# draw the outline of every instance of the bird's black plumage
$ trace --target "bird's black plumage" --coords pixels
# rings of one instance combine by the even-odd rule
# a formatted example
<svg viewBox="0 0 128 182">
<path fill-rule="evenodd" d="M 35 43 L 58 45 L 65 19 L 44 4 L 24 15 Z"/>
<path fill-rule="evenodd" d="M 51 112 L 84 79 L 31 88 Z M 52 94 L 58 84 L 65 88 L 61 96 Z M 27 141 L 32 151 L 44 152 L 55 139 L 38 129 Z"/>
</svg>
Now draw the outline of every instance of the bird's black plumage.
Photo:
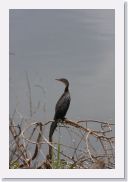
<svg viewBox="0 0 128 182">
<path fill-rule="evenodd" d="M 69 83 L 67 79 L 62 78 L 60 79 L 55 79 L 65 84 L 65 88 L 64 92 L 56 104 L 55 110 L 54 121 L 54 123 L 53 121 L 50 127 L 49 138 L 49 142 L 52 143 L 52 136 L 56 128 L 59 121 L 59 120 L 63 121 L 64 119 L 70 104 L 70 99 L 71 101 L 69 90 Z M 49 145 L 49 153 L 48 158 L 51 159 L 52 157 L 52 147 L 53 146 Z"/>
<path fill-rule="evenodd" d="M 69 89 L 69 84 L 68 80 L 64 79 L 58 79 L 58 81 L 60 81 L 64 83 L 65 84 L 65 88 L 64 92 L 56 104 L 55 111 L 54 120 L 57 121 L 59 119 L 63 120 L 66 114 L 70 104 L 70 100 L 71 100 L 69 91 L 68 87 Z"/>
<path fill-rule="evenodd" d="M 54 131 L 57 126 L 57 124 L 59 120 L 63 121 L 68 110 L 70 103 L 71 99 L 70 96 L 69 87 L 69 83 L 67 79 L 63 78 L 59 79 L 55 79 L 65 84 L 65 88 L 64 92 L 56 104 L 55 110 L 54 121 L 51 125 L 50 132 L 51 130 L 50 135 L 51 138 L 52 136 Z"/>
</svg>

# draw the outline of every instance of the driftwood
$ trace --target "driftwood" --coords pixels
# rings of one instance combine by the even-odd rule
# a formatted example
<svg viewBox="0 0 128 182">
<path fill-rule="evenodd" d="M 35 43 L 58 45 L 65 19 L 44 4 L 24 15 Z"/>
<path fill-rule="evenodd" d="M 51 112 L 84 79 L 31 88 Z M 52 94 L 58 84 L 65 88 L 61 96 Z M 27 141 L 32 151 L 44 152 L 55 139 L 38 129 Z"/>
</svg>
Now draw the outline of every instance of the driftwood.
<svg viewBox="0 0 128 182">
<path fill-rule="evenodd" d="M 62 161 L 66 160 L 66 164 L 64 168 L 93 168 L 91 169 L 98 168 L 114 168 L 114 157 L 115 159 L 114 150 L 114 137 L 110 135 L 112 128 L 115 125 L 108 122 L 103 122 L 91 120 L 76 121 L 67 119 L 65 119 L 62 123 L 64 127 L 68 127 L 71 131 L 70 132 L 71 135 L 73 127 L 80 134 L 80 140 L 76 147 L 60 144 L 62 147 L 71 149 L 74 151 L 72 156 L 67 154 L 62 151 L 59 152 L 62 157 Z M 16 168 L 34 168 L 38 169 L 45 168 L 53 168 L 52 163 L 52 150 L 58 152 L 57 143 L 53 141 L 53 135 L 55 132 L 57 127 L 60 127 L 61 122 L 55 123 L 55 121 L 49 121 L 45 123 L 43 122 L 33 122 L 27 126 L 22 129 L 19 125 L 15 125 L 13 120 L 10 117 L 10 133 L 12 137 L 12 142 L 10 142 L 10 168 L 12 168 L 13 164 L 18 164 Z M 97 155 L 92 151 L 96 148 L 90 144 L 90 139 L 91 137 L 95 138 L 100 144 L 102 148 L 102 152 Z M 37 162 L 36 166 L 33 166 L 33 161 L 37 161 L 38 156 L 42 153 L 41 145 L 47 144 L 49 149 L 47 155 L 43 156 L 45 159 Z M 94 123 L 101 126 L 101 130 L 92 129 L 87 125 L 90 123 Z M 43 132 L 50 123 L 51 125 L 49 132 L 49 140 L 45 136 Z M 79 149 L 81 142 L 85 142 L 86 150 L 82 152 L 82 149 Z M 36 147 L 35 148 L 33 154 L 28 150 L 28 145 L 32 145 Z M 36 131 L 37 135 L 37 139 L 33 141 L 32 137 Z M 28 138 L 26 134 L 29 130 L 30 135 Z M 80 156 L 76 153 L 81 153 Z"/>
</svg>

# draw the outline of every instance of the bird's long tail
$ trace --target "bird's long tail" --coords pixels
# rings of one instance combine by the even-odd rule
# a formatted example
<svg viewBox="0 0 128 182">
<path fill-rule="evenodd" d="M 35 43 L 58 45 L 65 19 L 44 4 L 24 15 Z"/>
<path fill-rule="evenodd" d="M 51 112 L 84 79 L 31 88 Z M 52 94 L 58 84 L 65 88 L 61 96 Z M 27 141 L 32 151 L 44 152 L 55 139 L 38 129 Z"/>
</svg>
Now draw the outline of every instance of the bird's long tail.
<svg viewBox="0 0 128 182">
<path fill-rule="evenodd" d="M 52 143 L 52 137 L 55 130 L 57 126 L 57 121 L 56 121 L 52 122 L 52 123 L 50 127 L 49 138 L 49 142 Z M 49 159 L 53 158 L 52 157 L 52 147 L 53 146 L 49 145 Z"/>
<path fill-rule="evenodd" d="M 52 142 L 52 136 L 57 126 L 57 121 L 56 121 L 52 122 L 52 123 L 50 127 L 49 137 L 49 141 Z"/>
</svg>

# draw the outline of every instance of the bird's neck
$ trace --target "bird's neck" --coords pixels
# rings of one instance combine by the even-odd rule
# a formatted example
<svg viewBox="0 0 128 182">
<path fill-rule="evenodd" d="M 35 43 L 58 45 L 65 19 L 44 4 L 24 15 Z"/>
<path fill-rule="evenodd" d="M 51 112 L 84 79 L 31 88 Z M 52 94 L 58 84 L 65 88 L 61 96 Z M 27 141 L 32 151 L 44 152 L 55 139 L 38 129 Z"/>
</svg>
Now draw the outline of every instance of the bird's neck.
<svg viewBox="0 0 128 182">
<path fill-rule="evenodd" d="M 65 88 L 64 92 L 68 92 L 69 90 L 69 88 L 68 90 L 69 86 L 68 84 Z"/>
</svg>

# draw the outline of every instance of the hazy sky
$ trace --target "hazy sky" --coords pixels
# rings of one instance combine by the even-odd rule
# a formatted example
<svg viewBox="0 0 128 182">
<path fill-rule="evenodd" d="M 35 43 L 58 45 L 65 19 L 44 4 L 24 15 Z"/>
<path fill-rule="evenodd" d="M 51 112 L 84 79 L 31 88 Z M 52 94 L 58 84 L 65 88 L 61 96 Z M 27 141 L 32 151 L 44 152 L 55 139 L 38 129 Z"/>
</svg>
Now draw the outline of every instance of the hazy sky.
<svg viewBox="0 0 128 182">
<path fill-rule="evenodd" d="M 114 10 L 10 10 L 10 88 L 10 114 L 14 111 L 15 107 L 24 117 L 29 117 L 29 105 L 28 90 L 26 78 L 26 72 L 28 73 L 31 84 L 33 110 L 35 110 L 38 103 L 40 100 L 40 106 L 38 112 L 33 117 L 33 118 L 45 120 L 52 119 L 54 115 L 55 104 L 62 93 L 64 88 L 62 84 L 55 81 L 55 78 L 59 78 L 64 77 L 68 79 L 70 83 L 71 103 L 67 116 L 69 118 L 76 119 L 114 120 L 114 108 L 115 97 L 114 92 L 115 56 L 115 49 L 114 44 L 115 38 L 114 23 L 115 25 L 114 16 Z M 38 87 L 35 85 L 40 85 L 45 89 L 45 93 Z M 43 111 L 45 103 L 46 112 Z"/>
</svg>

